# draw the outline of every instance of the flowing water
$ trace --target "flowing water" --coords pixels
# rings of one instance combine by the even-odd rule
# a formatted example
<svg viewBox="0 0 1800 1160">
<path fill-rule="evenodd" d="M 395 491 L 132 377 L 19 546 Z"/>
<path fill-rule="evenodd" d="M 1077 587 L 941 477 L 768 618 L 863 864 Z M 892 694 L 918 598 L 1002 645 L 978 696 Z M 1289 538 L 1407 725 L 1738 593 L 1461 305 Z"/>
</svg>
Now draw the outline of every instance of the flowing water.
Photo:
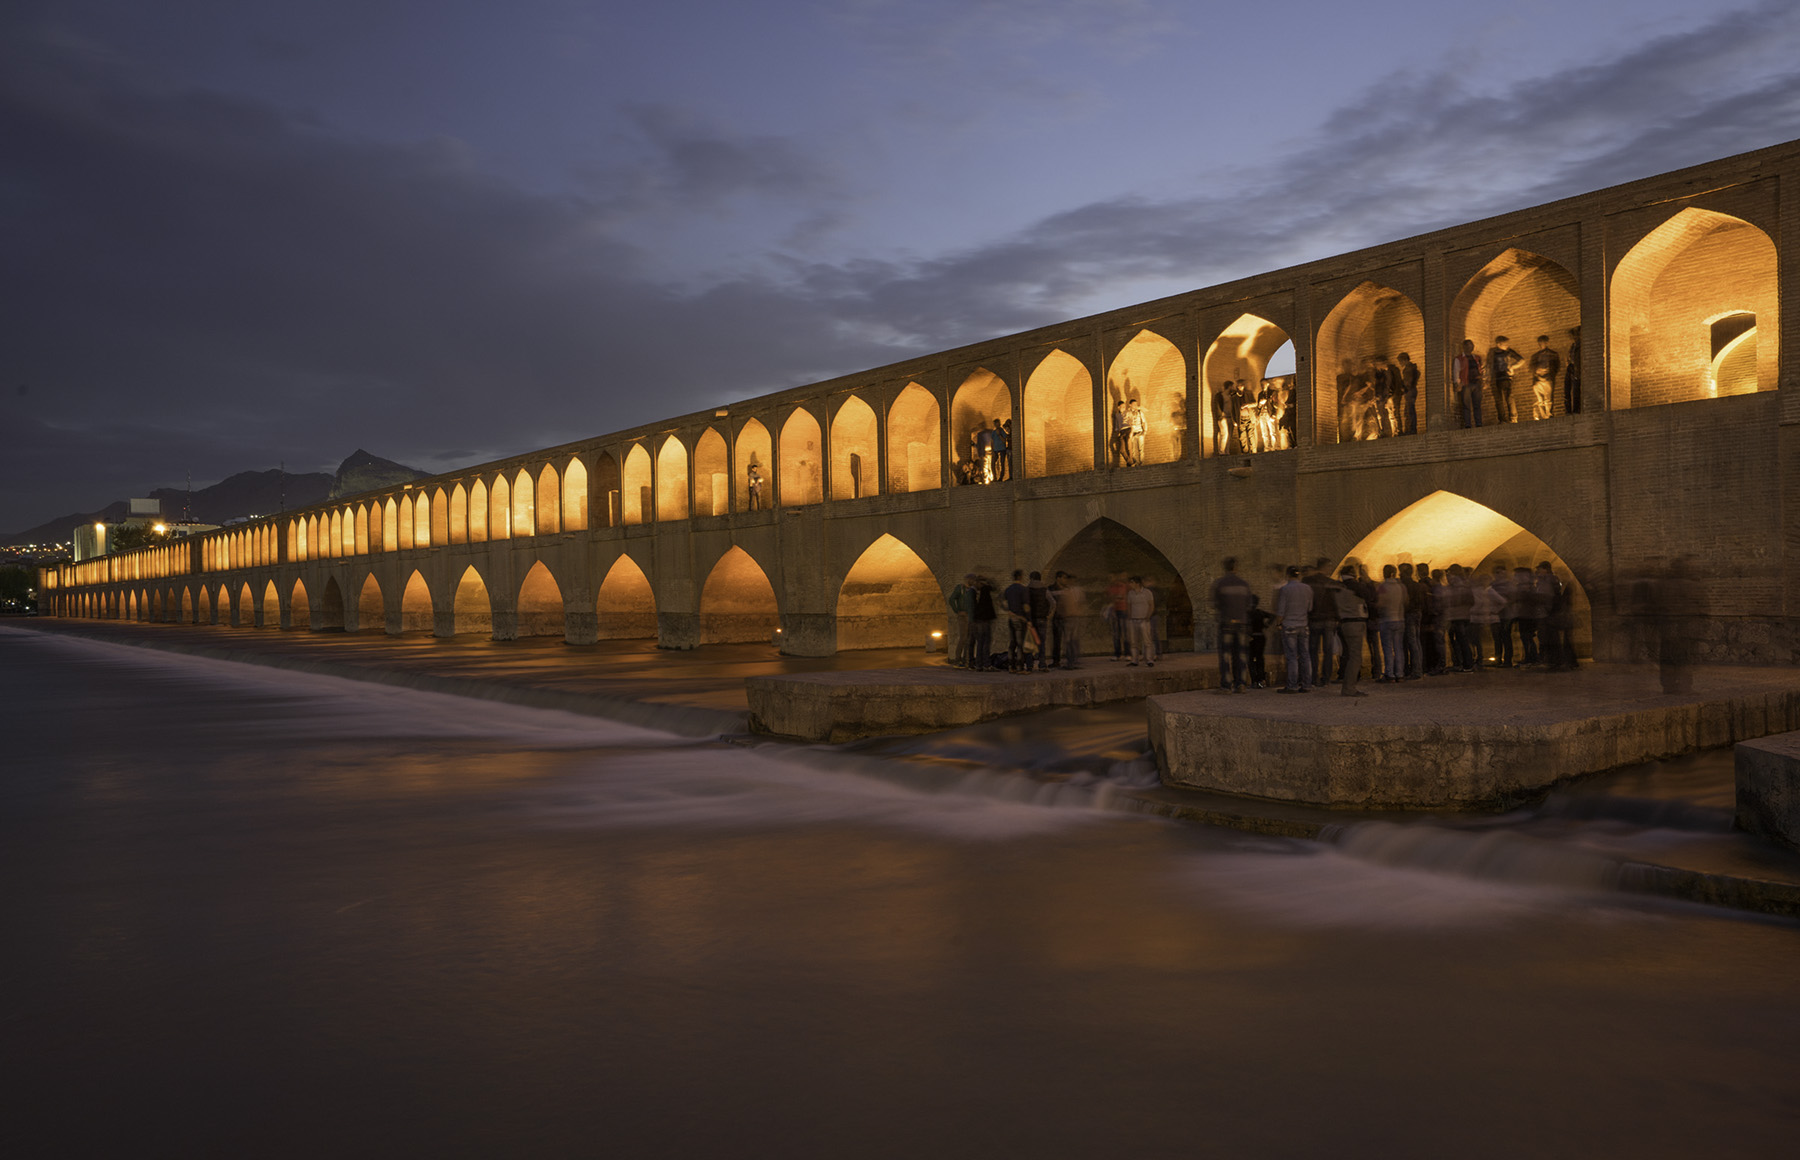
<svg viewBox="0 0 1800 1160">
<path fill-rule="evenodd" d="M 1303 1156 L 1787 1156 L 1800 1120 L 1800 927 L 1614 891 L 1608 854 L 1721 838 L 1716 768 L 1661 798 L 1640 770 L 1509 819 L 1347 827 L 1330 842 L 1283 841 L 1177 824 L 1109 809 L 1121 788 L 1147 781 L 1141 712 L 1099 708 L 840 749 L 692 740 L 596 719 L 0 629 L 0 699 L 7 723 L 0 803 L 0 1033 L 11 1099 L 0 1124 L 0 1155 Z"/>
</svg>

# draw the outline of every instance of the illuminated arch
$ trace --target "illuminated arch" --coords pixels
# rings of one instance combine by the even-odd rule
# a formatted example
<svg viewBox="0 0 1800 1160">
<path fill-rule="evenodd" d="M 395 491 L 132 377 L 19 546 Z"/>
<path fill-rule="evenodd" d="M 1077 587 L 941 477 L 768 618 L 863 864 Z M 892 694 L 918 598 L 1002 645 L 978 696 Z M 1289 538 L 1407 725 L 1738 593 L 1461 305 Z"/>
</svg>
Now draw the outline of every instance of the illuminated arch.
<svg viewBox="0 0 1800 1160">
<path fill-rule="evenodd" d="M 1090 604 L 1099 609 L 1107 585 L 1117 576 L 1140 575 L 1153 593 L 1160 632 L 1170 651 L 1187 651 L 1193 647 L 1194 613 L 1191 598 L 1180 570 L 1151 540 L 1120 522 L 1103 517 L 1090 522 L 1067 541 L 1049 560 L 1042 574 L 1048 579 L 1057 571 L 1068 572 L 1086 591 Z M 1100 615 L 1086 617 L 1083 649 L 1099 655 L 1099 650 L 1111 651 L 1110 628 Z"/>
<path fill-rule="evenodd" d="M 1181 459 L 1183 438 L 1189 424 L 1186 403 L 1186 362 L 1179 349 L 1164 337 L 1147 329 L 1139 331 L 1113 360 L 1107 371 L 1107 394 L 1104 411 L 1109 417 L 1115 402 L 1138 402 L 1144 414 L 1143 462 L 1149 464 L 1169 463 Z"/>
<path fill-rule="evenodd" d="M 890 534 L 883 534 L 863 552 L 844 578 L 836 604 L 837 642 L 839 650 L 910 646 L 922 647 L 933 630 L 942 631 L 945 619 L 945 596 L 930 568 L 908 545 Z"/>
<path fill-rule="evenodd" d="M 478 477 L 471 483 L 468 498 L 467 532 L 469 543 L 479 543 L 488 541 L 489 499 L 488 490 L 484 481 Z"/>
<path fill-rule="evenodd" d="M 460 482 L 454 485 L 449 498 L 448 541 L 451 545 L 467 543 L 469 539 L 468 517 L 469 511 L 468 495 Z"/>
<path fill-rule="evenodd" d="M 490 512 L 488 530 L 490 540 L 503 540 L 510 539 L 512 535 L 512 513 L 509 485 L 505 475 L 497 475 L 490 491 Z"/>
<path fill-rule="evenodd" d="M 702 590 L 700 605 L 701 643 L 720 643 L 770 641 L 780 625 L 779 609 L 773 587 L 762 568 L 741 547 L 733 546 L 721 556 L 709 573 Z"/>
<path fill-rule="evenodd" d="M 371 572 L 365 579 L 358 596 L 358 619 L 359 631 L 377 630 L 386 631 L 386 616 L 384 596 L 380 585 L 375 575 Z"/>
<path fill-rule="evenodd" d="M 188 623 L 196 620 L 196 607 L 192 600 L 188 589 L 184 587 L 179 590 L 179 602 L 177 610 L 178 619 L 182 623 Z"/>
<path fill-rule="evenodd" d="M 773 507 L 774 485 L 772 440 L 767 428 L 754 417 L 745 423 L 737 436 L 735 444 L 734 489 L 733 510 L 740 512 L 751 510 L 752 498 L 748 483 L 750 468 L 754 465 L 760 474 L 762 481 L 759 505 L 763 511 Z"/>
<path fill-rule="evenodd" d="M 356 552 L 356 538 L 355 513 L 353 508 L 346 506 L 341 511 L 341 534 L 339 555 L 343 557 L 355 556 Z"/>
<path fill-rule="evenodd" d="M 399 538 L 399 507 L 394 497 L 388 497 L 385 501 L 383 508 L 382 537 L 382 551 L 395 551 L 403 546 Z"/>
<path fill-rule="evenodd" d="M 248 582 L 242 583 L 233 617 L 233 624 L 246 627 L 255 625 L 258 611 L 254 594 Z M 278 623 L 278 597 L 276 603 L 276 620 L 271 623 Z M 271 581 L 268 590 L 269 594 L 273 594 L 273 585 Z"/>
<path fill-rule="evenodd" d="M 261 611 L 262 619 L 260 627 L 271 628 L 280 627 L 280 598 L 273 580 L 266 583 L 261 603 Z"/>
<path fill-rule="evenodd" d="M 473 565 L 466 568 L 459 580 L 453 596 L 453 634 L 458 635 L 477 635 L 491 636 L 493 632 L 491 597 L 483 577 Z"/>
<path fill-rule="evenodd" d="M 316 629 L 343 630 L 345 620 L 345 602 L 343 593 L 335 576 L 328 576 L 319 597 L 319 608 L 312 613 L 311 627 Z"/>
<path fill-rule="evenodd" d="M 564 468 L 562 479 L 561 525 L 564 531 L 586 530 L 589 526 L 589 481 L 587 468 L 578 457 L 572 457 Z"/>
<path fill-rule="evenodd" d="M 1245 313 L 1228 325 L 1208 347 L 1201 364 L 1202 424 L 1202 444 L 1204 456 L 1243 452 L 1241 433 L 1226 415 L 1222 389 L 1225 383 L 1243 380 L 1252 388 L 1259 391 L 1275 354 L 1292 341 L 1280 326 L 1259 316 Z M 1277 384 L 1278 391 L 1285 387 L 1287 408 L 1296 405 L 1294 376 L 1289 375 L 1285 384 Z M 1289 420 L 1290 426 L 1296 425 L 1297 416 Z"/>
<path fill-rule="evenodd" d="M 527 469 L 521 467 L 511 481 L 512 491 L 511 529 L 514 539 L 535 536 L 537 527 L 536 516 L 535 482 Z"/>
<path fill-rule="evenodd" d="M 597 599 L 598 639 L 636 639 L 655 638 L 658 634 L 656 604 L 652 588 L 644 572 L 629 555 L 621 555 L 610 568 L 600 587 Z"/>
<path fill-rule="evenodd" d="M 307 590 L 302 580 L 296 578 L 290 594 L 289 613 L 289 628 L 311 628 L 311 609 Z"/>
<path fill-rule="evenodd" d="M 727 514 L 730 510 L 730 476 L 727 444 L 716 428 L 708 427 L 697 442 L 694 459 L 694 515 L 702 517 Z"/>
<path fill-rule="evenodd" d="M 622 521 L 625 526 L 640 525 L 649 520 L 654 509 L 654 492 L 652 484 L 651 461 L 648 453 L 641 444 L 633 444 L 626 456 L 623 470 L 622 505 Z"/>
<path fill-rule="evenodd" d="M 1411 298 L 1399 291 L 1367 280 L 1346 294 L 1319 324 L 1314 365 L 1315 387 L 1315 441 L 1324 444 L 1373 437 L 1378 429 L 1372 391 L 1361 388 L 1359 378 L 1369 357 L 1392 358 L 1404 350 L 1418 360 L 1424 338 L 1423 315 Z"/>
<path fill-rule="evenodd" d="M 689 467 L 686 447 L 677 436 L 671 435 L 664 440 L 657 454 L 656 471 L 656 485 L 657 497 L 656 518 L 660 521 L 673 521 L 687 519 L 689 512 Z"/>
<path fill-rule="evenodd" d="M 355 552 L 359 555 L 369 554 L 371 547 L 369 511 L 367 506 L 359 504 L 356 509 L 355 538 Z"/>
<path fill-rule="evenodd" d="M 1548 335 L 1553 350 L 1566 360 L 1571 337 L 1569 332 L 1580 325 L 1580 288 L 1574 276 L 1559 263 L 1522 249 L 1508 248 L 1486 264 L 1464 285 L 1451 304 L 1447 348 L 1454 357 L 1465 338 L 1474 342 L 1476 350 L 1485 355 L 1499 335 L 1507 335 L 1510 345 L 1528 360 L 1537 349 L 1536 336 Z M 1530 417 L 1532 376 L 1528 364 L 1521 364 L 1513 373 L 1513 404 L 1521 416 Z M 1564 413 L 1560 376 L 1551 393 L 1553 415 Z M 1493 413 L 1495 405 L 1490 389 L 1484 398 L 1484 410 Z"/>
<path fill-rule="evenodd" d="M 566 625 L 564 603 L 560 588 L 549 570 L 541 560 L 533 564 L 521 584 L 517 602 L 517 632 L 520 637 L 552 636 L 561 637 L 566 635 Z"/>
<path fill-rule="evenodd" d="M 918 383 L 909 383 L 898 395 L 889 410 L 887 423 L 888 489 L 890 493 L 906 493 L 936 489 L 942 487 L 941 414 L 937 399 Z"/>
<path fill-rule="evenodd" d="M 409 577 L 403 591 L 401 603 L 401 631 L 432 633 L 435 629 L 433 603 L 428 585 L 420 572 L 415 569 Z"/>
<path fill-rule="evenodd" d="M 546 463 L 541 470 L 536 481 L 536 529 L 539 535 L 553 535 L 562 531 L 560 510 L 561 482 L 558 472 L 552 464 Z"/>
<path fill-rule="evenodd" d="M 1071 473 L 1093 469 L 1093 376 L 1079 360 L 1060 349 L 1052 351 L 1029 376 L 1024 389 L 1021 428 L 1024 456 L 1024 474 L 1030 478 Z"/>
<path fill-rule="evenodd" d="M 398 531 L 397 545 L 402 550 L 411 550 L 414 545 L 414 533 L 416 525 L 414 515 L 413 496 L 409 493 L 402 496 L 399 502 L 397 527 Z"/>
<path fill-rule="evenodd" d="M 1546 559 L 1571 587 L 1571 605 L 1575 618 L 1578 651 L 1588 651 L 1591 640 L 1591 611 L 1585 589 L 1574 569 L 1545 541 L 1499 511 L 1457 494 L 1439 489 L 1406 507 L 1359 540 L 1340 563 L 1362 563 L 1377 577 L 1383 565 L 1405 563 L 1424 564 L 1433 569 L 1444 569 L 1454 562 L 1488 575 L 1496 564 L 1534 568 Z"/>
<path fill-rule="evenodd" d="M 979 431 L 991 427 L 994 420 L 1010 421 L 1013 417 L 1012 398 L 1006 383 L 998 376 L 982 367 L 971 374 L 953 395 L 951 406 L 950 456 L 953 464 L 971 464 L 975 461 L 974 438 Z"/>
<path fill-rule="evenodd" d="M 823 441 L 820 423 L 805 407 L 796 407 L 782 427 L 777 465 L 779 503 L 784 507 L 796 507 L 820 503 L 823 499 Z"/>
<path fill-rule="evenodd" d="M 831 420 L 830 437 L 831 472 L 831 499 L 848 500 L 879 494 L 879 450 L 876 414 L 859 396 L 850 395 L 838 408 Z"/>
<path fill-rule="evenodd" d="M 416 529 L 415 538 L 416 546 L 442 546 L 448 543 L 448 497 L 443 488 L 439 487 L 431 496 L 429 510 L 430 518 L 428 539 L 422 539 Z M 415 515 L 420 511 L 416 507 Z M 425 502 L 421 497 L 421 505 Z"/>
<path fill-rule="evenodd" d="M 1620 261 L 1612 276 L 1609 380 L 1612 408 L 1657 405 L 1777 388 L 1779 318 L 1777 256 L 1772 240 L 1757 226 L 1726 214 L 1691 207 L 1681 210 L 1638 243 Z M 1720 334 L 1716 322 L 1749 314 L 1750 327 Z M 1721 366 L 1720 355 L 1730 355 L 1731 366 Z M 1718 380 L 1722 370 L 1736 377 Z"/>
<path fill-rule="evenodd" d="M 328 528 L 325 534 L 321 534 L 320 521 L 316 516 L 308 516 L 305 523 L 304 558 L 310 560 L 323 558 L 327 552 Z M 228 539 L 228 551 L 233 558 L 233 566 L 240 566 L 241 562 L 235 559 L 235 543 Z"/>
</svg>

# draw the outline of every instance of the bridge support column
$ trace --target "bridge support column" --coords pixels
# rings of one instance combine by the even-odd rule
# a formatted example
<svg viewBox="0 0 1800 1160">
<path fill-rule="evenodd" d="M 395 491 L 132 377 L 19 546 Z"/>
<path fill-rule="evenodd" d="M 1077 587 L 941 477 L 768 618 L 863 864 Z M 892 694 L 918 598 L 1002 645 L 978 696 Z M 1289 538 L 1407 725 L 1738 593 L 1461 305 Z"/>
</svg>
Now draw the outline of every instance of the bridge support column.
<svg viewBox="0 0 1800 1160">
<path fill-rule="evenodd" d="M 837 630 L 835 613 L 782 613 L 782 634 L 780 652 L 786 655 L 819 657 L 832 656 L 837 652 Z"/>
<path fill-rule="evenodd" d="M 581 645 L 597 643 L 599 624 L 593 601 L 589 598 L 581 606 L 565 609 L 565 641 L 570 644 Z"/>
<path fill-rule="evenodd" d="M 698 613 L 667 613 L 658 611 L 657 616 L 657 644 L 660 649 L 689 650 L 699 647 L 701 640 L 701 619 Z"/>
<path fill-rule="evenodd" d="M 398 636 L 404 633 L 404 622 L 403 613 L 397 600 L 388 600 L 384 609 L 384 630 L 387 635 Z"/>
<path fill-rule="evenodd" d="M 491 610 L 491 618 L 492 628 L 491 639 L 498 641 L 511 641 L 519 638 L 517 609 L 513 607 L 501 607 L 497 600 Z"/>
<path fill-rule="evenodd" d="M 433 624 L 433 636 L 440 638 L 452 638 L 455 634 L 455 617 L 453 609 L 434 609 L 432 618 Z"/>
<path fill-rule="evenodd" d="M 354 634 L 360 631 L 360 609 L 357 604 L 346 601 L 343 616 L 342 630 L 347 634 Z"/>
<path fill-rule="evenodd" d="M 292 604 L 283 602 L 279 607 L 278 625 L 281 630 L 288 630 L 292 628 Z"/>
</svg>

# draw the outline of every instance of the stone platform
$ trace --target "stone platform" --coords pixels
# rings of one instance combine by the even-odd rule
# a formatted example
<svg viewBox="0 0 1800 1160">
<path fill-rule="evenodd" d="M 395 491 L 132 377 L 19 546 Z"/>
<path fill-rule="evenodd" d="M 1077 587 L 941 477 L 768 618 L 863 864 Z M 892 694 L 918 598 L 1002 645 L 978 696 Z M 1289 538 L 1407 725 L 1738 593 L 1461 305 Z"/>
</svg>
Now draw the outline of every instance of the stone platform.
<svg viewBox="0 0 1800 1160">
<path fill-rule="evenodd" d="M 1107 658 L 1090 661 L 1081 668 L 1023 675 L 1003 672 L 972 672 L 940 663 L 926 667 L 751 676 L 745 680 L 752 730 L 766 735 L 817 742 L 842 742 L 871 737 L 928 733 L 1009 715 L 1063 706 L 1082 706 L 1216 687 L 1218 662 L 1213 654 L 1171 654 L 1152 667 L 1133 667 Z"/>
<path fill-rule="evenodd" d="M 1694 669 L 1692 693 L 1663 694 L 1656 670 L 1624 666 L 1590 666 L 1573 673 L 1495 670 L 1386 685 L 1364 684 L 1368 698 L 1342 698 L 1335 687 L 1287 697 L 1270 690 L 1243 695 L 1184 693 L 1152 697 L 1147 712 L 1151 740 L 1165 784 L 1256 798 L 1355 809 L 1506 808 L 1573 777 L 1800 728 L 1800 670 L 1721 667 Z"/>
<path fill-rule="evenodd" d="M 1736 822 L 1740 829 L 1800 851 L 1800 732 L 1791 732 L 1737 744 L 1734 755 L 1736 782 Z"/>
</svg>

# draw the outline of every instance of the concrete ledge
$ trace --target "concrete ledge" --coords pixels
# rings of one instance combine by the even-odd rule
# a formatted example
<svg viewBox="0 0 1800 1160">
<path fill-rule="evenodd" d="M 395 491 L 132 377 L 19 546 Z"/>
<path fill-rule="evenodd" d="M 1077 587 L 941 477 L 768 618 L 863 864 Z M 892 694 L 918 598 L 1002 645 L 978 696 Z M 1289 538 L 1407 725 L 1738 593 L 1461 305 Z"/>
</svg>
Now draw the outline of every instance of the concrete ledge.
<svg viewBox="0 0 1800 1160">
<path fill-rule="evenodd" d="M 1800 728 L 1800 674 L 1791 670 L 1707 669 L 1696 674 L 1697 694 L 1660 694 L 1655 674 L 1604 666 L 1567 674 L 1501 671 L 1374 688 L 1369 698 L 1345 699 L 1329 688 L 1303 696 L 1179 694 L 1152 698 L 1148 711 L 1151 740 L 1165 784 L 1262 799 L 1357 809 L 1503 808 L 1541 794 L 1560 780 Z"/>
<path fill-rule="evenodd" d="M 971 672 L 946 665 L 907 669 L 823 672 L 746 678 L 752 731 L 768 735 L 817 742 L 841 742 L 879 736 L 920 734 L 968 725 L 1006 715 L 1039 711 L 1049 707 L 1089 705 L 1206 688 L 1217 684 L 1217 661 L 1212 655 L 1176 654 L 1147 669 L 1101 659 L 1074 671 L 1053 670 L 1031 675 Z"/>
<path fill-rule="evenodd" d="M 1734 751 L 1736 778 L 1736 822 L 1740 829 L 1795 849 L 1800 849 L 1800 732 L 1791 732 L 1737 744 Z"/>
</svg>

